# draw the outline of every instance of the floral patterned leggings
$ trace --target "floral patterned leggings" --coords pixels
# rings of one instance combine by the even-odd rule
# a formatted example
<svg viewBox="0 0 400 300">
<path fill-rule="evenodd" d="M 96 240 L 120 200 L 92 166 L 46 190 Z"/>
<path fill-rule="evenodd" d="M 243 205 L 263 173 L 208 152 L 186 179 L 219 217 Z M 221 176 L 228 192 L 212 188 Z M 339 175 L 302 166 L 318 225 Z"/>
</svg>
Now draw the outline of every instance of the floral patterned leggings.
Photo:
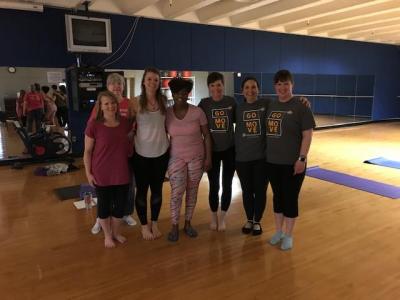
<svg viewBox="0 0 400 300">
<path fill-rule="evenodd" d="M 182 159 L 172 157 L 169 162 L 168 171 L 172 192 L 171 190 L 171 200 L 170 204 L 172 224 L 177 225 L 179 222 L 179 218 L 183 195 L 186 191 L 185 220 L 190 221 L 194 211 L 197 200 L 197 195 L 200 181 L 203 174 L 203 168 L 204 158 L 202 157 L 197 157 L 188 162 Z"/>
</svg>

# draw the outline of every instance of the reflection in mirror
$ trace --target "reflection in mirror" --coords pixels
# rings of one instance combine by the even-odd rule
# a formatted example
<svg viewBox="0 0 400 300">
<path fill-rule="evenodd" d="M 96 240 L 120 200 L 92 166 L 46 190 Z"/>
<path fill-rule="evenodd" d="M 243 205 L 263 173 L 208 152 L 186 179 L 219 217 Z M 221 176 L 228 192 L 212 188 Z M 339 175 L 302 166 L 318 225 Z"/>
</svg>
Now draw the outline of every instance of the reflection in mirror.
<svg viewBox="0 0 400 300">
<path fill-rule="evenodd" d="M 4 118 L 4 122 L 1 122 L 0 135 L 0 160 L 6 161 L 14 159 L 25 158 L 31 157 L 27 148 L 20 135 L 17 134 L 14 121 L 21 121 L 22 127 L 27 130 L 25 121 L 18 117 L 17 110 L 18 100 L 21 90 L 30 91 L 30 86 L 34 83 L 38 83 L 42 86 L 61 85 L 65 85 L 65 69 L 47 68 L 27 68 L 19 67 L 16 73 L 10 74 L 5 67 L 0 69 L 0 109 Z M 180 75 L 185 76 L 193 80 L 194 84 L 194 88 L 189 102 L 194 105 L 198 105 L 201 99 L 209 96 L 207 84 L 207 77 L 210 72 L 205 72 L 186 70 L 182 70 Z M 122 70 L 124 76 L 126 81 L 126 97 L 132 98 L 141 94 L 141 82 L 144 70 Z M 232 72 L 222 72 L 225 79 L 225 94 L 234 97 L 234 81 Z M 70 133 L 67 130 L 68 126 L 62 128 L 58 126 L 47 126 L 47 130 L 61 134 L 70 137 Z M 161 77 L 168 77 L 173 70 L 164 70 Z M 162 92 L 170 99 L 169 89 L 165 88 Z M 121 70 L 109 69 L 105 73 L 118 71 L 121 72 Z M 162 81 L 169 78 L 162 78 L 161 84 L 166 84 Z"/>
<path fill-rule="evenodd" d="M 19 158 L 27 158 L 31 157 L 26 146 L 20 135 L 17 134 L 16 127 L 16 122 L 20 122 L 22 129 L 27 130 L 26 125 L 26 118 L 23 117 L 24 105 L 24 101 L 30 92 L 33 84 L 36 83 L 43 87 L 49 87 L 44 89 L 48 93 L 39 92 L 35 95 L 41 95 L 43 96 L 32 97 L 33 101 L 43 98 L 44 102 L 44 108 L 52 106 L 53 110 L 48 109 L 50 122 L 53 125 L 47 129 L 64 135 L 66 134 L 62 128 L 53 124 L 59 122 L 53 120 L 53 116 L 56 105 L 56 95 L 59 91 L 59 85 L 64 84 L 65 73 L 64 69 L 56 68 L 27 68 L 19 67 L 15 73 L 9 73 L 6 67 L 0 68 L 0 107 L 1 115 L 0 142 L 0 160 L 11 160 Z M 25 109 L 27 115 L 29 110 L 35 108 L 26 106 Z M 32 121 L 32 132 L 36 130 L 36 125 Z M 52 84 L 57 86 L 57 92 L 51 88 Z"/>
<path fill-rule="evenodd" d="M 354 123 L 366 122 L 372 120 L 372 112 L 374 88 L 374 83 L 375 79 L 373 75 L 353 75 L 319 74 L 294 74 L 294 94 L 297 96 L 306 96 L 310 102 L 312 110 L 316 121 L 317 127 L 326 127 Z M 260 96 L 276 99 L 276 96 L 273 85 L 273 79 L 274 73 L 247 73 L 239 72 L 234 74 L 235 97 L 238 101 L 242 100 L 240 85 L 241 81 L 247 76 L 251 76 L 256 77 L 260 84 Z"/>
<path fill-rule="evenodd" d="M 372 116 L 372 111 L 375 79 L 373 75 L 348 75 L 326 74 L 294 74 L 294 94 L 305 96 L 309 99 L 318 127 L 369 121 Z M 25 125 L 25 120 L 18 118 L 18 99 L 21 95 L 21 89 L 29 93 L 32 83 L 38 83 L 42 86 L 61 85 L 65 84 L 65 69 L 55 68 L 27 68 L 19 67 L 16 73 L 9 73 L 6 67 L 1 67 L 0 72 L 0 160 L 5 160 L 17 157 L 29 157 L 29 154 L 20 136 L 16 133 L 14 124 L 5 120 L 19 120 Z M 260 96 L 275 98 L 276 97 L 273 85 L 273 73 L 266 73 L 222 72 L 225 79 L 225 95 L 235 97 L 238 102 L 243 100 L 240 87 L 241 81 L 247 76 L 253 76 L 257 78 L 260 84 Z M 173 104 L 168 86 L 168 79 L 178 75 L 189 78 L 194 81 L 194 87 L 189 100 L 191 104 L 198 105 L 201 99 L 209 96 L 208 92 L 207 81 L 208 72 L 188 70 L 161 70 L 161 83 L 163 92 L 170 101 L 169 105 Z M 143 70 L 114 70 L 110 69 L 105 72 L 120 71 L 126 79 L 126 96 L 130 98 L 140 95 Z M 69 132 L 57 124 L 49 129 L 69 137 Z M 48 94 L 52 98 L 52 90 Z"/>
</svg>

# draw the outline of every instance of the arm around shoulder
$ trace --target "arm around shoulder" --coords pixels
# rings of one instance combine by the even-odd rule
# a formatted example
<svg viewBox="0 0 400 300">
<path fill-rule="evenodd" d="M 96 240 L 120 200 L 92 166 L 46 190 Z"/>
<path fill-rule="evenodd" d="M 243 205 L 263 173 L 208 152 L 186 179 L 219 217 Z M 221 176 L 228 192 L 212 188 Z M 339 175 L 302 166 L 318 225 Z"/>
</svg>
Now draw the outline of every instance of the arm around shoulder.
<svg viewBox="0 0 400 300">
<path fill-rule="evenodd" d="M 211 137 L 207 124 L 205 125 L 201 125 L 201 130 L 204 140 L 205 153 L 204 166 L 204 170 L 207 171 L 211 169 L 212 165 L 212 142 Z"/>
<path fill-rule="evenodd" d="M 135 120 L 136 116 L 138 112 L 139 104 L 139 97 L 135 97 L 131 99 L 129 99 L 129 107 L 128 105 L 129 113 L 129 117 L 131 120 Z"/>
<path fill-rule="evenodd" d="M 85 169 L 86 176 L 89 184 L 94 187 L 96 183 L 96 181 L 92 173 L 91 169 L 91 165 L 93 152 L 95 141 L 95 139 L 85 135 L 85 140 L 84 157 L 83 157 Z"/>
</svg>

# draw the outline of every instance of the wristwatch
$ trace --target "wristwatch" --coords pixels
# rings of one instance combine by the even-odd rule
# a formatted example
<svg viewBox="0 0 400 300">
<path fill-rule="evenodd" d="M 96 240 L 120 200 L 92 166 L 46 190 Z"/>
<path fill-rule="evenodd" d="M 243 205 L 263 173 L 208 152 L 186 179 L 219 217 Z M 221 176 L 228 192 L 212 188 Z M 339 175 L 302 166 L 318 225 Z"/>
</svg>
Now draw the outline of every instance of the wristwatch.
<svg viewBox="0 0 400 300">
<path fill-rule="evenodd" d="M 300 155 L 298 159 L 298 160 L 302 162 L 306 162 L 307 161 L 307 157 L 304 155 Z"/>
</svg>

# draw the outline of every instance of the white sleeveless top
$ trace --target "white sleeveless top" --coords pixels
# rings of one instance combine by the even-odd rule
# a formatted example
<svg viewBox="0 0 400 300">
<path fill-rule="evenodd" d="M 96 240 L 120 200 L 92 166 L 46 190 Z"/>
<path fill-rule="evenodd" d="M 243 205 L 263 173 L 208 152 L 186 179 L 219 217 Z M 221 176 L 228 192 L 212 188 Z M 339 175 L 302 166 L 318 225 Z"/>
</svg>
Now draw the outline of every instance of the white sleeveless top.
<svg viewBox="0 0 400 300">
<path fill-rule="evenodd" d="M 161 156 L 166 152 L 169 146 L 169 141 L 166 133 L 165 124 L 165 120 L 166 116 L 162 114 L 160 110 L 153 112 L 148 111 L 141 113 L 137 113 L 136 118 L 137 125 L 137 129 L 135 139 L 135 149 L 138 154 L 144 157 L 152 158 Z"/>
</svg>

